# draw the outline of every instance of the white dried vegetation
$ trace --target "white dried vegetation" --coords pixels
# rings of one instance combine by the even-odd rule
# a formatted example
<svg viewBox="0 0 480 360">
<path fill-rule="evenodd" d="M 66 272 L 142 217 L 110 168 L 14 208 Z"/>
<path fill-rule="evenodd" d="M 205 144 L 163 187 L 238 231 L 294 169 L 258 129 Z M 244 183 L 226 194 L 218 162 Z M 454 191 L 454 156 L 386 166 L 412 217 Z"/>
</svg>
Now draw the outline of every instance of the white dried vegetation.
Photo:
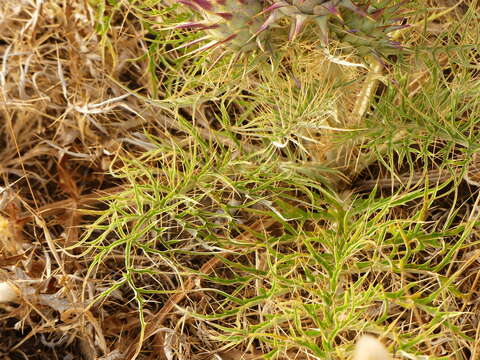
<svg viewBox="0 0 480 360">
<path fill-rule="evenodd" d="M 379 340 L 372 336 L 364 335 L 358 341 L 356 345 L 354 353 L 353 360 L 390 360 L 393 359 L 385 347 Z"/>
</svg>

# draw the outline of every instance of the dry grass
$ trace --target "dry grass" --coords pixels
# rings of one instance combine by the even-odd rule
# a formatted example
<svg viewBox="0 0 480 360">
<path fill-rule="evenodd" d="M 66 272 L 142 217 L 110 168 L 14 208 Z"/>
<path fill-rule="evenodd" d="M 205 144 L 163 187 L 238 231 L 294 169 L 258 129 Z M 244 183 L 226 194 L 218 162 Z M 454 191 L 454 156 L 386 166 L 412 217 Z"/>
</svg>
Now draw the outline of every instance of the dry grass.
<svg viewBox="0 0 480 360">
<path fill-rule="evenodd" d="M 104 333 L 109 324 L 106 313 L 93 315 L 87 308 L 92 292 L 84 293 L 82 272 L 86 266 L 85 259 L 73 259 L 61 249 L 77 242 L 81 225 L 85 221 L 77 209 L 99 198 L 99 194 L 114 191 L 117 184 L 104 172 L 113 164 L 123 148 L 136 141 L 131 135 L 143 129 L 144 124 L 162 127 L 166 118 L 158 116 L 123 89 L 118 79 L 129 78 L 141 84 L 146 64 L 139 62 L 130 65 L 126 60 L 143 54 L 141 35 L 132 28 L 128 34 L 121 25 L 111 31 L 116 40 L 110 49 L 116 56 L 102 56 L 103 45 L 95 31 L 94 14 L 85 1 L 5 1 L 0 4 L 0 46 L 1 60 L 0 87 L 0 130 L 1 134 L 2 220 L 8 219 L 8 225 L 2 227 L 2 280 L 14 281 L 23 295 L 21 306 L 6 306 L 2 312 L 1 357 L 15 359 L 23 353 L 29 358 L 52 358 L 53 354 L 59 358 L 71 353 L 76 359 L 80 351 L 85 358 L 91 358 L 98 348 L 107 355 L 115 343 Z M 101 284 L 89 284 L 88 289 L 93 286 L 101 288 Z"/>
<path fill-rule="evenodd" d="M 259 64 L 243 58 L 237 67 L 215 53 L 187 60 L 180 51 L 164 56 L 162 51 L 179 39 L 158 30 L 170 15 L 161 11 L 150 13 L 136 1 L 107 6 L 99 19 L 98 7 L 81 0 L 4 0 L 0 5 L 0 284 L 17 293 L 0 305 L 0 356 L 5 359 L 130 359 L 137 354 L 143 359 L 254 359 L 263 357 L 283 359 L 348 359 L 357 334 L 366 331 L 385 337 L 398 358 L 464 359 L 480 357 L 479 287 L 478 176 L 478 94 L 480 78 L 478 49 L 466 45 L 478 43 L 478 22 L 459 23 L 478 2 L 431 0 L 428 15 L 446 12 L 430 21 L 421 10 L 411 16 L 415 24 L 404 40 L 420 48 L 401 64 L 388 67 L 360 115 L 361 129 L 339 133 L 335 130 L 351 123 L 367 71 L 330 63 L 307 37 L 299 44 L 285 46 L 280 64 Z M 160 245 L 151 233 L 161 228 L 169 239 Z M 389 84 L 392 76 L 399 82 L 396 93 Z M 337 149 L 334 141 L 343 143 L 346 149 Z M 341 186 L 331 185 L 341 177 Z"/>
</svg>

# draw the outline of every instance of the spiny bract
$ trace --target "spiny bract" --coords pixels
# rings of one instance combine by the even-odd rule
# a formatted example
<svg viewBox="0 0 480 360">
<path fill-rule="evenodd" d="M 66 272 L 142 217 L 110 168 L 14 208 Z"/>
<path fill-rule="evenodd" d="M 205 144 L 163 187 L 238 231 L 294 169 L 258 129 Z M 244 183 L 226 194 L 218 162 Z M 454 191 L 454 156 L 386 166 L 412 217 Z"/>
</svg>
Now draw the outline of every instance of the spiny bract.
<svg viewBox="0 0 480 360">
<path fill-rule="evenodd" d="M 188 28 L 202 30 L 206 30 L 207 36 L 185 45 L 188 46 L 201 41 L 209 40 L 211 41 L 196 51 L 200 51 L 223 44 L 235 51 L 242 52 L 253 50 L 258 47 L 263 49 L 263 40 L 266 34 L 263 33 L 261 28 L 264 22 L 264 18 L 260 15 L 263 9 L 263 3 L 259 0 L 177 0 L 182 3 L 193 9 L 203 17 L 202 21 L 194 22 L 190 22 L 178 25 L 177 28 Z"/>
<path fill-rule="evenodd" d="M 392 6 L 387 6 L 392 0 L 386 0 L 381 3 L 375 4 L 367 4 L 360 6 L 354 11 L 347 9 L 341 13 L 341 21 L 336 21 L 331 24 L 330 27 L 341 42 L 348 43 L 354 47 L 358 55 L 365 56 L 371 53 L 377 56 L 395 54 L 402 48 L 399 42 L 394 41 L 389 37 L 389 33 L 410 26 L 401 24 L 403 20 L 400 16 L 405 1 Z M 358 10 L 362 11 L 360 16 Z"/>
<path fill-rule="evenodd" d="M 359 55 L 364 56 L 372 53 L 377 56 L 389 54 L 401 48 L 397 42 L 391 40 L 388 34 L 407 25 L 398 25 L 404 20 L 398 17 L 406 0 L 391 6 L 392 0 L 357 2 L 350 0 L 269 0 L 269 4 L 259 0 L 178 0 L 201 14 L 203 21 L 183 24 L 178 26 L 202 29 L 207 32 L 207 36 L 196 41 L 202 41 L 210 37 L 211 42 L 199 49 L 200 50 L 223 44 L 236 51 L 248 51 L 262 46 L 267 32 L 283 18 L 292 19 L 289 39 L 294 40 L 307 22 L 317 23 L 318 36 L 323 46 L 328 46 L 329 36 L 332 32 L 335 38 L 354 47 Z"/>
</svg>

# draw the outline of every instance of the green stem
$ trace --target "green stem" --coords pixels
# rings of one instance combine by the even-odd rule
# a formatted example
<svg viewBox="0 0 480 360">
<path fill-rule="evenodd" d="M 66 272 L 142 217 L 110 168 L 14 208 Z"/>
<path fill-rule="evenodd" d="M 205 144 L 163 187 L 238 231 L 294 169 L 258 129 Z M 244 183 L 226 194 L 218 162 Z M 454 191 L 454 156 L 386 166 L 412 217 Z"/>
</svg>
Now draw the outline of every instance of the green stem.
<svg viewBox="0 0 480 360">
<path fill-rule="evenodd" d="M 352 129 L 360 127 L 367 112 L 372 99 L 378 87 L 379 79 L 383 74 L 383 64 L 377 59 L 372 58 L 369 60 L 370 66 L 370 70 L 366 77 L 364 84 L 357 98 L 349 120 L 343 125 L 348 129 Z M 356 141 L 330 149 L 325 155 L 328 164 L 349 174 L 357 173 L 367 165 L 357 160 L 352 166 L 350 159 L 353 155 L 354 147 L 359 143 Z"/>
</svg>

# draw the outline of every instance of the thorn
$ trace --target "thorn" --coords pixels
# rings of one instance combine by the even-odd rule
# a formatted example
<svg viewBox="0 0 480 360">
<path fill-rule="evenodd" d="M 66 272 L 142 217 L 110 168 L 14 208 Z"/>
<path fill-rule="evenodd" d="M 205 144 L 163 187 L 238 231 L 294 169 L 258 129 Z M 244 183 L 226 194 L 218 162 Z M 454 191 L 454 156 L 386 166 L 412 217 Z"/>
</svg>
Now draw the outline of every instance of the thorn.
<svg viewBox="0 0 480 360">
<path fill-rule="evenodd" d="M 363 9 L 360 7 L 356 5 L 350 0 L 341 0 L 339 4 L 339 5 L 344 7 L 356 13 L 361 16 L 369 19 L 373 21 L 375 20 Z"/>
<path fill-rule="evenodd" d="M 164 28 L 164 30 L 179 29 L 198 28 L 199 28 L 205 25 L 204 23 L 200 22 L 190 22 L 188 23 L 181 23 L 169 28 Z"/>
<path fill-rule="evenodd" d="M 233 18 L 233 14 L 232 13 L 224 12 L 219 12 L 214 14 L 217 15 L 221 17 L 226 20 L 231 20 Z"/>
<path fill-rule="evenodd" d="M 328 44 L 329 39 L 328 34 L 328 20 L 327 16 L 323 16 L 321 17 L 317 17 L 315 20 L 320 30 L 320 40 L 322 45 L 326 47 Z"/>
<path fill-rule="evenodd" d="M 259 13 L 260 14 L 254 15 L 257 16 L 262 15 L 268 12 L 271 12 L 275 10 L 283 7 L 290 6 L 288 3 L 282 1 L 278 1 L 280 2 L 275 3 L 272 5 L 268 7 Z"/>
<path fill-rule="evenodd" d="M 333 6 L 322 5 L 322 7 L 326 9 L 328 12 L 337 17 L 343 22 L 344 20 L 340 12 L 336 7 L 332 5 Z"/>
<path fill-rule="evenodd" d="M 369 14 L 371 18 L 375 19 L 373 20 L 378 20 L 385 12 L 385 8 L 381 8 L 383 9 L 379 9 Z"/>
<path fill-rule="evenodd" d="M 167 28 L 163 28 L 162 30 L 183 29 L 196 29 L 201 30 L 214 29 L 219 27 L 219 25 L 217 24 L 213 24 L 209 25 L 202 22 L 193 22 L 189 23 L 182 23 L 172 27 Z"/>
<path fill-rule="evenodd" d="M 297 15 L 292 25 L 289 36 L 289 41 L 292 41 L 297 37 L 308 18 L 308 16 L 304 15 Z"/>
<path fill-rule="evenodd" d="M 182 49 L 193 45 L 201 42 L 209 38 L 208 34 L 207 36 L 205 36 L 187 43 L 181 45 L 172 49 L 168 50 L 167 53 Z"/>
<path fill-rule="evenodd" d="M 211 11 L 213 7 L 211 3 L 207 0 L 192 0 L 192 1 L 203 9 L 206 10 Z"/>
<path fill-rule="evenodd" d="M 267 29 L 267 28 L 279 18 L 276 12 L 272 13 L 270 15 L 260 27 L 258 31 L 252 36 L 252 38 L 256 36 Z"/>
</svg>

